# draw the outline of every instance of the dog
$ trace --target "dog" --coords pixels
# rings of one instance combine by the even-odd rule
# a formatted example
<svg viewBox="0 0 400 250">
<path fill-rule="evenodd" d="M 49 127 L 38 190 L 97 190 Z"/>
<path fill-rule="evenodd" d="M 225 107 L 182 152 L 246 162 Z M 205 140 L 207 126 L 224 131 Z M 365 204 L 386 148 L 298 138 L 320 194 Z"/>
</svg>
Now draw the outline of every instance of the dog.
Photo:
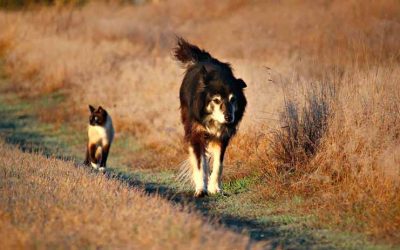
<svg viewBox="0 0 400 250">
<path fill-rule="evenodd" d="M 239 124 L 244 114 L 247 103 L 243 89 L 247 87 L 246 83 L 241 79 L 235 78 L 232 71 L 230 64 L 222 62 L 211 56 L 207 51 L 203 50 L 196 46 L 189 43 L 182 38 L 177 38 L 177 47 L 173 50 L 175 59 L 182 63 L 186 70 L 180 89 L 180 103 L 181 119 L 184 127 L 185 141 L 188 147 L 189 159 L 195 190 L 194 196 L 198 198 L 210 194 L 222 193 L 222 176 L 224 155 L 231 138 L 236 134 Z M 209 159 L 212 159 L 212 172 L 209 176 Z"/>
<path fill-rule="evenodd" d="M 105 109 L 100 106 L 96 109 L 91 105 L 89 105 L 90 114 L 89 118 L 88 131 L 88 140 L 86 154 L 86 158 L 84 164 L 88 166 L 92 165 L 91 166 L 95 169 L 104 172 L 106 167 L 106 164 L 111 144 L 114 138 L 114 130 L 111 117 L 110 116 Z"/>
</svg>

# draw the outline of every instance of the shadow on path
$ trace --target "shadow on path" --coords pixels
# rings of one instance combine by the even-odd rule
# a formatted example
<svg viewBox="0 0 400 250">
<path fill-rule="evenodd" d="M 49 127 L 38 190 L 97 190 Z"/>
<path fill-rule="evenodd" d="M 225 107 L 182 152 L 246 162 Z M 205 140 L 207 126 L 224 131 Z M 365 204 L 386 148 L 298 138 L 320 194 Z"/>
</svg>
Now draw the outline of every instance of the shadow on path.
<svg viewBox="0 0 400 250">
<path fill-rule="evenodd" d="M 73 160 L 72 156 L 65 156 L 64 149 L 67 147 L 58 140 L 45 134 L 46 129 L 51 129 L 51 125 L 42 124 L 39 128 L 37 119 L 32 115 L 26 114 L 26 112 L 21 111 L 21 107 L 17 105 L 12 105 L 4 104 L 4 101 L 0 99 L 0 136 L 6 143 L 15 145 L 24 152 L 33 153 L 33 152 L 42 154 L 48 157 L 52 156 L 62 160 Z"/>
<path fill-rule="evenodd" d="M 192 192 L 184 191 L 180 191 L 175 188 L 153 182 L 144 182 L 133 174 L 125 174 L 114 169 L 106 171 L 105 175 L 107 178 L 119 180 L 134 188 L 142 189 L 149 195 L 157 195 L 168 200 L 176 205 L 182 205 L 192 207 L 203 215 L 206 219 L 220 223 L 231 230 L 238 233 L 243 233 L 249 236 L 251 240 L 250 246 L 252 242 L 266 241 L 265 245 L 267 249 L 279 249 L 282 247 L 285 249 L 312 249 L 318 244 L 318 249 L 334 249 L 336 248 L 329 244 L 325 246 L 321 246 L 320 239 L 315 239 L 310 233 L 305 230 L 301 232 L 288 229 L 283 229 L 281 225 L 272 222 L 268 223 L 260 223 L 255 220 L 247 218 L 235 217 L 228 214 L 220 213 L 213 211 L 212 208 L 216 201 L 217 197 L 207 197 L 199 199 L 195 199 Z"/>
</svg>

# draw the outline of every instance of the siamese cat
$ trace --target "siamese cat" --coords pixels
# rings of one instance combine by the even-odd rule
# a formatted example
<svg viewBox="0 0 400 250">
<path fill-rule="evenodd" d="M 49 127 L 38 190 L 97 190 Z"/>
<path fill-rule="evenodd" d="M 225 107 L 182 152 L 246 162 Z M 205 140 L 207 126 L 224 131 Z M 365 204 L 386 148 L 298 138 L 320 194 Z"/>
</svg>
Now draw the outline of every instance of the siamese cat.
<svg viewBox="0 0 400 250">
<path fill-rule="evenodd" d="M 106 167 L 106 163 L 108 156 L 111 144 L 113 140 L 114 136 L 114 130 L 111 118 L 107 111 L 100 106 L 97 109 L 90 105 L 89 106 L 90 114 L 89 118 L 88 131 L 88 141 L 86 155 L 85 165 L 91 166 L 95 169 L 104 172 Z"/>
</svg>

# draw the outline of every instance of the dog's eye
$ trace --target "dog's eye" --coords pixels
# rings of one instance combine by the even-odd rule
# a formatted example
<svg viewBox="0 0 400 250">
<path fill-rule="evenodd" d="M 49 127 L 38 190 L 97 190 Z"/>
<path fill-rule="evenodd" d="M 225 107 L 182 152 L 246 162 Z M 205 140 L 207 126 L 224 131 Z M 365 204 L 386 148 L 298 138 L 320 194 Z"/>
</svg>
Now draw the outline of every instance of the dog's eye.
<svg viewBox="0 0 400 250">
<path fill-rule="evenodd" d="M 216 98 L 212 100 L 215 104 L 220 104 L 221 102 L 221 100 L 217 98 Z"/>
<path fill-rule="evenodd" d="M 235 97 L 231 97 L 230 102 L 233 103 L 237 100 L 236 99 Z"/>
</svg>

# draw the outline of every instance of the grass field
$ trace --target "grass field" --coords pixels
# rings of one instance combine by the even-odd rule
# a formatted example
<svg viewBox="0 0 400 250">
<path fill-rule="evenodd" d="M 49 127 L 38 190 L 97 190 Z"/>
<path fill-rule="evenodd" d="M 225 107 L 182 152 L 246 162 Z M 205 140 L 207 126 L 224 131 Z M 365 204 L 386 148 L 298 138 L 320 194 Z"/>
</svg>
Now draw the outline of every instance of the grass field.
<svg viewBox="0 0 400 250">
<path fill-rule="evenodd" d="M 359 248 L 367 239 L 377 244 L 396 246 L 400 243 L 400 157 L 400 122 L 400 3 L 395 0 L 369 2 L 359 1 L 184 1 L 153 1 L 139 5 L 93 2 L 77 7 L 59 6 L 0 12 L 0 51 L 3 73 L 7 83 L 2 84 L 2 99 L 11 110 L 10 125 L 3 129 L 7 140 L 25 149 L 42 148 L 43 153 L 80 162 L 83 157 L 88 104 L 101 104 L 111 112 L 118 133 L 110 157 L 111 174 L 132 178 L 151 194 L 160 189 L 166 198 L 178 201 L 190 199 L 187 187 L 179 186 L 174 179 L 179 163 L 187 157 L 182 146 L 182 127 L 179 121 L 178 91 L 184 70 L 170 57 L 176 33 L 206 49 L 218 58 L 231 63 L 237 76 L 244 79 L 248 86 L 246 93 L 249 105 L 238 134 L 229 148 L 224 176 L 225 188 L 232 196 L 207 198 L 204 202 L 189 201 L 207 215 L 216 214 L 228 227 L 249 230 L 253 239 L 269 238 L 277 245 L 296 248 L 306 246 Z M 23 113 L 15 118 L 13 107 Z M 279 229 L 269 234 L 270 227 Z M 318 237 L 320 230 L 329 230 Z M 33 122 L 38 126 L 25 126 Z"/>
<path fill-rule="evenodd" d="M 0 153 L 1 176 L 0 188 L 1 192 L 0 201 L 0 233 L 8 237 L 2 237 L 1 245 L 2 249 L 42 249 L 67 248 L 80 249 L 85 248 L 94 249 L 98 248 L 151 249 L 244 249 L 248 247 L 257 249 L 256 245 L 251 243 L 247 237 L 240 236 L 218 227 L 210 225 L 195 213 L 178 206 L 173 206 L 158 196 L 147 196 L 141 191 L 131 187 L 118 180 L 108 179 L 102 176 L 77 167 L 72 163 L 44 157 L 40 155 L 23 153 L 17 149 L 13 148 L 2 143 Z"/>
<path fill-rule="evenodd" d="M 240 178 L 224 183 L 224 189 L 228 196 L 219 196 L 198 200 L 193 199 L 190 187 L 176 183 L 176 172 L 166 169 L 132 168 L 132 162 L 126 162 L 125 153 L 137 155 L 143 154 L 147 149 L 135 136 L 129 136 L 115 143 L 113 147 L 113 156 L 110 160 L 110 167 L 105 176 L 96 176 L 95 172 L 82 168 L 77 167 L 83 160 L 82 151 L 86 136 L 81 133 L 76 133 L 75 128 L 67 125 L 58 126 L 41 121 L 35 112 L 50 105 L 56 105 L 64 99 L 57 94 L 52 94 L 26 100 L 18 94 L 6 91 L 2 89 L 0 97 L 0 114 L 2 118 L 0 125 L 0 134 L 7 144 L 13 145 L 26 153 L 2 144 L 5 151 L 10 150 L 16 155 L 24 155 L 29 158 L 28 153 L 33 153 L 37 159 L 41 155 L 52 158 L 54 157 L 68 162 L 57 162 L 68 170 L 63 171 L 77 171 L 84 179 L 86 175 L 106 181 L 107 177 L 115 182 L 143 195 L 157 196 L 161 199 L 169 201 L 180 210 L 189 211 L 196 216 L 202 215 L 204 221 L 209 221 L 239 234 L 250 237 L 253 243 L 261 241 L 260 246 L 264 248 L 305 249 L 389 249 L 390 245 L 373 244 L 363 235 L 323 228 L 315 226 L 316 217 L 312 215 L 301 215 L 295 211 L 303 202 L 299 195 L 283 202 L 269 201 L 262 200 L 255 190 L 262 181 L 257 176 Z M 32 231 L 24 231 L 27 227 L 20 229 L 21 233 L 27 235 L 23 242 L 15 238 L 5 241 L 4 248 L 13 248 L 17 245 L 7 245 L 18 241 L 21 247 L 30 248 L 29 241 L 33 240 Z M 55 236 L 55 241 L 50 246 L 46 239 L 38 239 L 39 248 L 63 247 L 64 243 L 56 240 L 60 236 Z M 97 243 L 89 240 L 84 243 L 88 247 L 114 247 L 114 242 L 104 243 Z M 25 215 L 24 219 L 14 223 L 15 228 L 28 223 L 37 224 L 27 219 L 29 215 Z M 3 188 L 2 198 L 7 199 L 11 196 L 12 189 Z M 72 237 L 68 245 L 80 247 L 81 242 Z M 66 209 L 71 205 L 68 201 L 69 197 L 59 197 L 65 199 L 64 203 L 59 208 Z M 46 198 L 35 203 L 35 206 L 48 206 Z M 9 84 L 8 79 L 3 79 L 0 85 L 7 90 Z M 10 214 L 14 215 L 12 204 L 4 204 Z M 63 182 L 63 175 L 55 171 L 54 176 L 58 175 L 59 181 Z M 108 221 L 101 226 L 107 227 L 114 222 Z M 26 175 L 25 169 L 20 169 L 22 177 Z M 30 209 L 20 213 L 32 214 Z M 8 180 L 10 175 L 5 175 L 3 180 Z M 16 196 L 16 201 L 25 198 Z M 47 188 L 48 184 L 44 183 L 42 188 Z M 133 245 L 136 239 L 131 239 Z M 33 218 L 37 217 L 34 212 Z M 43 162 L 38 160 L 33 162 Z"/>
</svg>

